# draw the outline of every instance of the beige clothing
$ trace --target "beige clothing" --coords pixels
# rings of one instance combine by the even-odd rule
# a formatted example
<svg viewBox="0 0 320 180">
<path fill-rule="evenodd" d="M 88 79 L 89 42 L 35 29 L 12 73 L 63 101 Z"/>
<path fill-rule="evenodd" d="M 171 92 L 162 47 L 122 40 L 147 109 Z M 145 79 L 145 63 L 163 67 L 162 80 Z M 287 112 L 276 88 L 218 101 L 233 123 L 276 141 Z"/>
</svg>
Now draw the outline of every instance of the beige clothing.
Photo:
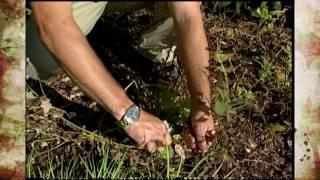
<svg viewBox="0 0 320 180">
<path fill-rule="evenodd" d="M 137 48 L 137 51 L 152 61 L 159 63 L 172 62 L 175 58 L 175 50 L 176 48 L 173 24 L 173 20 L 170 16 L 169 10 L 166 2 L 121 2 L 117 1 L 105 2 L 106 1 L 100 2 L 79 1 L 72 3 L 73 14 L 75 21 L 84 35 L 88 35 L 95 25 L 98 20 L 104 13 L 115 12 L 115 11 L 128 12 L 154 6 L 157 8 L 157 13 L 154 19 L 154 25 L 144 32 L 142 34 L 140 38 L 140 42 Z M 40 41 L 35 22 L 34 21 L 32 16 L 27 23 L 27 56 L 30 60 L 41 76 L 43 78 L 48 78 L 61 70 L 53 57 Z M 34 72 L 32 64 L 28 69 Z M 32 75 L 36 73 L 28 73 Z"/>
<path fill-rule="evenodd" d="M 77 24 L 80 28 L 83 34 L 88 35 L 90 31 L 91 31 L 98 20 L 102 15 L 107 4 L 107 2 L 103 1 L 104 2 L 99 2 L 81 1 L 77 1 L 79 2 L 74 2 L 72 3 L 73 15 L 75 20 Z"/>
</svg>

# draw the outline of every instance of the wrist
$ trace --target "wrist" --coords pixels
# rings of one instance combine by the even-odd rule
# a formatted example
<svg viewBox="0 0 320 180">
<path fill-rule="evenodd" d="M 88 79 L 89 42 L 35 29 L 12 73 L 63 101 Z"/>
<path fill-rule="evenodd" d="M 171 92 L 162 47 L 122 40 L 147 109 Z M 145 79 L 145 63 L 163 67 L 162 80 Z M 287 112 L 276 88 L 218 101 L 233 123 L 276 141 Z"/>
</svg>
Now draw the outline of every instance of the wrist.
<svg viewBox="0 0 320 180">
<path fill-rule="evenodd" d="M 131 100 L 125 100 L 120 102 L 119 103 L 119 104 L 115 106 L 113 110 L 112 109 L 112 114 L 117 121 L 120 121 L 125 114 L 128 108 L 134 104 Z"/>
<path fill-rule="evenodd" d="M 207 97 L 209 96 L 204 96 L 200 94 L 196 95 L 198 96 L 193 96 L 192 99 L 191 110 L 190 114 L 192 122 L 193 121 L 198 121 L 199 119 L 203 119 L 205 116 L 205 120 L 206 119 L 212 116 L 211 103 L 210 98 Z"/>
<path fill-rule="evenodd" d="M 192 95 L 191 96 L 191 105 L 193 109 L 202 109 L 204 107 L 211 107 L 211 104 L 210 95 L 204 95 L 201 93 L 197 93 Z"/>
</svg>

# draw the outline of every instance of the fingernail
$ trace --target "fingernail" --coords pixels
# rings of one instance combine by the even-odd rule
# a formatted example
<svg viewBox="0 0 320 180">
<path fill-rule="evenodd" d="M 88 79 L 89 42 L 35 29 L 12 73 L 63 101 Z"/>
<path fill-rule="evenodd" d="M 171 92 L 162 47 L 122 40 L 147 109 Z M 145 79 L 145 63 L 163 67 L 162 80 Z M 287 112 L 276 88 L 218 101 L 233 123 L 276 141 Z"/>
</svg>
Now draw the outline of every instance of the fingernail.
<svg viewBox="0 0 320 180">
<path fill-rule="evenodd" d="M 164 149 L 164 147 L 159 147 L 157 148 L 159 152 L 162 152 Z"/>
<path fill-rule="evenodd" d="M 195 149 L 197 147 L 195 146 L 197 145 L 193 144 L 191 145 L 192 149 Z"/>
</svg>

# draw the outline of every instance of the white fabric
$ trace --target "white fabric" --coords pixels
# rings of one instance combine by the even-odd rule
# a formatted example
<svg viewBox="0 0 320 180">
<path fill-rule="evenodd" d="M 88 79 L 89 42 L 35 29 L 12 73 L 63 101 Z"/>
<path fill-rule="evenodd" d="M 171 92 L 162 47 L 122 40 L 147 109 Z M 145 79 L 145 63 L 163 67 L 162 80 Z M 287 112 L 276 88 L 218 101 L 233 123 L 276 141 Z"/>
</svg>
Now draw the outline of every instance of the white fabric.
<svg viewBox="0 0 320 180">
<path fill-rule="evenodd" d="M 107 4 L 107 2 L 105 1 L 94 2 L 90 1 L 78 1 L 72 3 L 73 13 L 73 15 L 77 24 L 80 28 L 82 32 L 84 35 L 88 35 L 95 25 L 97 21 L 102 15 Z"/>
</svg>

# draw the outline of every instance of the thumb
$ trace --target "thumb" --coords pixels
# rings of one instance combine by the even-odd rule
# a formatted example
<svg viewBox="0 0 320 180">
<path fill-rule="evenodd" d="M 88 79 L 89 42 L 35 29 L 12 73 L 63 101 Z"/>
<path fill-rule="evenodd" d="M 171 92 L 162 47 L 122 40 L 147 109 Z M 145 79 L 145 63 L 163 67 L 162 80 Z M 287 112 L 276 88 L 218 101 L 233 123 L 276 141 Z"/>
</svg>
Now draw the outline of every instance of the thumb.
<svg viewBox="0 0 320 180">
<path fill-rule="evenodd" d="M 172 143 L 172 139 L 170 133 L 167 131 L 162 142 L 158 143 L 157 141 L 157 150 L 160 152 L 164 149 L 165 145 L 170 145 Z"/>
<path fill-rule="evenodd" d="M 164 144 L 166 145 L 170 145 L 172 143 L 172 139 L 170 133 L 167 131 L 164 138 Z"/>
</svg>

